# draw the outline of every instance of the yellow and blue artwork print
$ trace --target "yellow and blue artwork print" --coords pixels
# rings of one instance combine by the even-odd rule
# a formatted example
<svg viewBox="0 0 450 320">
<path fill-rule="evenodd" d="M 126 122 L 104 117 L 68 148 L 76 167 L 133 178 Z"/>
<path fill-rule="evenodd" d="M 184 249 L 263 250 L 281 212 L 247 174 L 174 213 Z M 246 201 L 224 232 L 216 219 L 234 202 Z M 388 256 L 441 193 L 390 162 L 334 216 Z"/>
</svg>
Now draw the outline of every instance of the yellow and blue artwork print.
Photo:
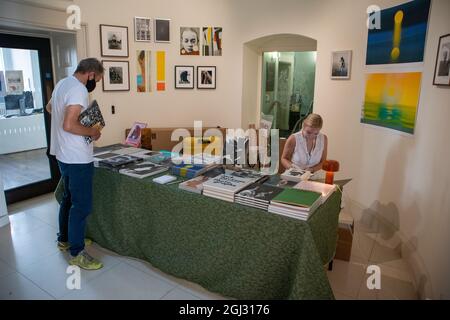
<svg viewBox="0 0 450 320">
<path fill-rule="evenodd" d="M 362 111 L 361 122 L 364 123 L 396 130 L 410 134 L 414 134 L 417 111 L 419 100 L 422 72 L 409 72 L 407 73 L 372 73 L 367 75 L 366 84 L 366 91 L 364 105 Z"/>
<path fill-rule="evenodd" d="M 366 65 L 376 65 L 387 64 L 408 63 L 423 62 L 426 36 L 430 7 L 430 0 L 415 0 L 404 4 L 381 11 L 380 24 L 381 29 L 369 29 L 367 51 Z"/>
</svg>

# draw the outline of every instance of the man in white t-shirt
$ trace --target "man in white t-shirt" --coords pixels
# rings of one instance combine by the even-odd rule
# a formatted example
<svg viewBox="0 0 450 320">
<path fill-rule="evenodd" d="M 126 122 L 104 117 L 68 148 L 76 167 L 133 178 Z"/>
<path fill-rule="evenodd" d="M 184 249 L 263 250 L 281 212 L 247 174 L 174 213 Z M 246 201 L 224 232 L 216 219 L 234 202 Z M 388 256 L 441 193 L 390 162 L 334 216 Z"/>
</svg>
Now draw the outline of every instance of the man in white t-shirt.
<svg viewBox="0 0 450 320">
<path fill-rule="evenodd" d="M 68 263 L 75 265 L 87 270 L 96 270 L 102 267 L 102 263 L 90 256 L 85 250 L 85 234 L 86 220 L 92 209 L 92 187 L 94 167 L 93 162 L 93 143 L 86 144 L 84 136 L 91 136 L 94 140 L 98 140 L 101 134 L 98 127 L 84 127 L 78 120 L 80 113 L 89 107 L 89 93 L 94 90 L 98 81 L 102 78 L 104 71 L 102 64 L 96 58 L 89 58 L 81 61 L 73 75 L 59 81 L 54 90 L 50 101 L 46 108 L 51 114 L 51 131 L 50 154 L 56 156 L 64 185 L 64 194 L 60 205 L 59 220 L 58 247 L 62 250 L 69 250 L 72 257 Z M 86 238 L 86 244 L 90 241 Z"/>
</svg>

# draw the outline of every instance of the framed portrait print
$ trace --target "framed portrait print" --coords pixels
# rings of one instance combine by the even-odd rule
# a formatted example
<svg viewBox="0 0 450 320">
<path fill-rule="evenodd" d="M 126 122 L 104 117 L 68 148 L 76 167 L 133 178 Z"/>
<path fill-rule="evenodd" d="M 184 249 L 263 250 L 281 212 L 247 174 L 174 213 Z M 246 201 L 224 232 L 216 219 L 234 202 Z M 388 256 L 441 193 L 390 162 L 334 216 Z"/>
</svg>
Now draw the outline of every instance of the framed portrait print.
<svg viewBox="0 0 450 320">
<path fill-rule="evenodd" d="M 155 31 L 155 42 L 170 43 L 170 19 L 162 19 L 156 18 L 154 27 Z"/>
<path fill-rule="evenodd" d="M 102 57 L 129 57 L 128 38 L 128 27 L 123 26 L 100 25 L 101 52 Z"/>
<path fill-rule="evenodd" d="M 175 89 L 193 89 L 194 87 L 194 66 L 175 66 Z"/>
<path fill-rule="evenodd" d="M 142 17 L 135 17 L 134 19 L 135 41 L 138 42 L 150 42 L 151 40 L 151 35 L 152 27 L 151 20 L 150 18 Z"/>
<path fill-rule="evenodd" d="M 351 65 L 352 53 L 351 49 L 346 51 L 338 51 L 332 52 L 332 62 L 331 79 L 350 79 Z"/>
<path fill-rule="evenodd" d="M 216 89 L 216 67 L 214 66 L 198 66 L 197 69 L 197 88 L 200 89 Z"/>
<path fill-rule="evenodd" d="M 105 69 L 103 79 L 103 91 L 130 91 L 129 65 L 129 61 L 119 61 L 103 60 L 102 63 Z"/>
<path fill-rule="evenodd" d="M 433 83 L 434 85 L 445 86 L 450 86 L 450 34 L 446 34 L 448 35 L 441 36 L 439 40 L 438 51 L 436 61 L 434 78 Z"/>
</svg>

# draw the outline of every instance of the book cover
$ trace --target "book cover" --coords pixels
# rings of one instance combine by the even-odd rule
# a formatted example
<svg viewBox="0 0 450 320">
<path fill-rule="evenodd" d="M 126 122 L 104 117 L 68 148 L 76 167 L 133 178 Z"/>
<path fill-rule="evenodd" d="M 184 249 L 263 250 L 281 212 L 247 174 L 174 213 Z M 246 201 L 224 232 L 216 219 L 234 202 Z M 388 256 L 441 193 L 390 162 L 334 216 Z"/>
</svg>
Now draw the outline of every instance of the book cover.
<svg viewBox="0 0 450 320">
<path fill-rule="evenodd" d="M 198 176 L 205 172 L 208 168 L 208 167 L 204 165 L 190 164 L 178 164 L 180 165 L 176 165 L 171 168 L 172 174 L 188 178 L 193 178 Z"/>
<path fill-rule="evenodd" d="M 287 169 L 285 172 L 281 174 L 281 178 L 285 180 L 291 181 L 298 182 L 302 181 L 302 176 L 308 173 L 310 171 L 308 171 L 300 169 L 289 168 L 291 169 Z M 314 174 L 310 173 L 310 178 L 314 176 Z"/>
<path fill-rule="evenodd" d="M 131 163 L 135 163 L 144 160 L 141 158 L 136 157 L 129 155 L 118 155 L 118 156 L 106 159 L 99 161 L 99 165 L 102 166 L 112 168 L 118 168 Z"/>
<path fill-rule="evenodd" d="M 304 207 L 310 207 L 314 206 L 317 201 L 321 202 L 321 194 L 317 192 L 289 188 L 285 189 L 272 200 L 272 202 L 278 202 L 290 205 Z"/>
<path fill-rule="evenodd" d="M 312 191 L 317 192 L 321 194 L 321 202 L 324 203 L 331 195 L 335 190 L 336 192 L 336 186 L 334 185 L 327 184 L 314 181 L 300 181 L 294 188 L 302 190 Z"/>
<path fill-rule="evenodd" d="M 128 145 L 136 147 L 141 147 L 142 129 L 144 129 L 147 127 L 147 123 L 145 123 L 135 122 L 132 127 L 125 141 L 125 144 Z"/>
<path fill-rule="evenodd" d="M 269 202 L 285 189 L 269 185 L 257 183 L 255 183 L 245 188 L 237 194 L 237 196 L 247 198 L 250 200 Z"/>
<path fill-rule="evenodd" d="M 119 173 L 130 176 L 142 179 L 151 176 L 161 173 L 168 170 L 168 168 L 167 167 L 156 164 L 149 162 L 143 162 L 139 163 L 133 163 L 129 165 L 128 165 L 124 168 L 119 170 Z"/>
<path fill-rule="evenodd" d="M 78 119 L 81 124 L 86 127 L 91 127 L 98 126 L 100 131 L 106 125 L 102 114 L 99 106 L 96 100 L 94 100 L 88 108 L 81 113 Z M 86 144 L 90 144 L 93 140 L 90 136 L 86 136 L 84 137 Z"/>
<path fill-rule="evenodd" d="M 231 193 L 233 194 L 239 191 L 255 181 L 255 178 L 248 178 L 235 176 L 227 174 L 222 174 L 204 183 L 204 188 L 218 191 L 218 192 Z"/>
</svg>

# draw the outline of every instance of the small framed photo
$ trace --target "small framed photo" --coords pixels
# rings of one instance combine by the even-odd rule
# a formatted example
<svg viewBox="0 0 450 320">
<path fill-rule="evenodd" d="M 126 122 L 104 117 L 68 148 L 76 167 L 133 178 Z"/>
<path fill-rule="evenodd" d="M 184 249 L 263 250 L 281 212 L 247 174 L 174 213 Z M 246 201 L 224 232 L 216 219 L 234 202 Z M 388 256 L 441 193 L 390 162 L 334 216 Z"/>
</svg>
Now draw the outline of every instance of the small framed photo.
<svg viewBox="0 0 450 320">
<path fill-rule="evenodd" d="M 200 28 L 194 27 L 180 27 L 180 55 L 193 55 L 200 56 Z"/>
<path fill-rule="evenodd" d="M 170 19 L 162 19 L 156 18 L 154 27 L 155 31 L 155 42 L 170 43 Z"/>
<path fill-rule="evenodd" d="M 130 91 L 129 65 L 129 61 L 109 61 L 103 60 L 102 63 L 105 69 L 103 79 L 103 91 Z"/>
<path fill-rule="evenodd" d="M 102 57 L 129 57 L 128 38 L 128 27 L 124 26 L 100 25 L 101 52 Z"/>
<path fill-rule="evenodd" d="M 150 42 L 151 40 L 151 35 L 152 27 L 151 20 L 150 18 L 142 17 L 135 17 L 134 19 L 135 35 L 135 41 L 138 42 Z"/>
<path fill-rule="evenodd" d="M 332 62 L 331 79 L 350 79 L 351 68 L 352 58 L 352 53 L 351 49 L 346 51 L 338 51 L 332 52 Z"/>
<path fill-rule="evenodd" d="M 433 83 L 434 85 L 445 86 L 450 86 L 450 34 L 446 34 L 448 35 L 441 36 L 439 40 L 438 51 L 436 61 L 434 78 Z"/>
<path fill-rule="evenodd" d="M 194 89 L 194 66 L 175 66 L 175 89 Z"/>
<path fill-rule="evenodd" d="M 216 89 L 216 67 L 214 66 L 198 66 L 197 69 L 197 88 L 200 89 Z"/>
</svg>

